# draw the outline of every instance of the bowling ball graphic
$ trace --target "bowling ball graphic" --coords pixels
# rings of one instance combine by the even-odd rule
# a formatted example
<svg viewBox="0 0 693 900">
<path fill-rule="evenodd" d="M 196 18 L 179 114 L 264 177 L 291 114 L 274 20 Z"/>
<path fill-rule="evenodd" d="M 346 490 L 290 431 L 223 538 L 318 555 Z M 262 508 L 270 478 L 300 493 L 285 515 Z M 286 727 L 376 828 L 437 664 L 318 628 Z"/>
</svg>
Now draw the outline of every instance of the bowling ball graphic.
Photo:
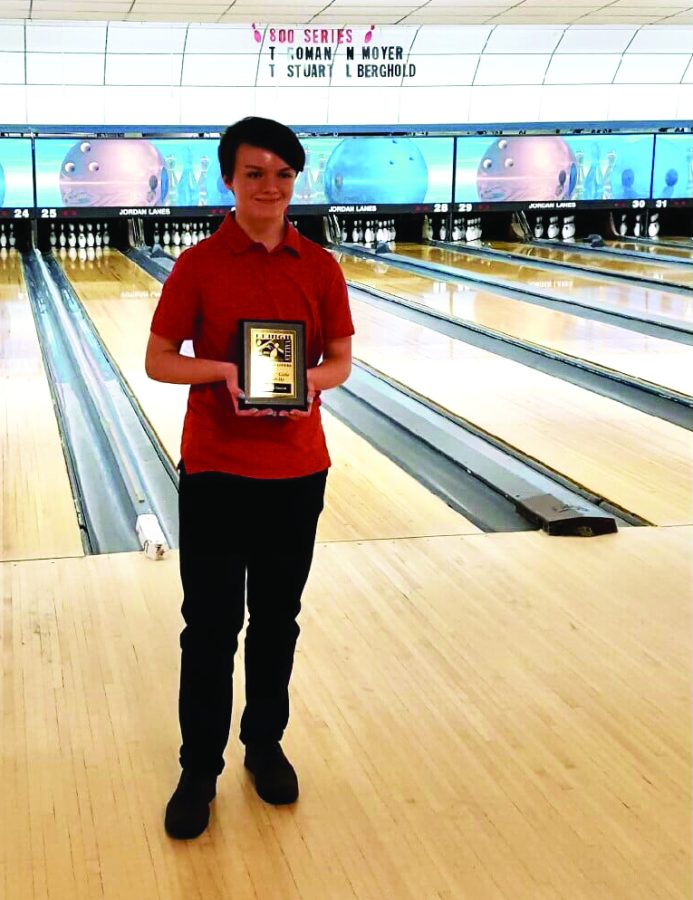
<svg viewBox="0 0 693 900">
<path fill-rule="evenodd" d="M 168 175 L 163 157 L 148 140 L 117 140 L 96 139 L 79 141 L 69 150 L 61 164 L 59 184 L 64 206 L 122 207 L 127 206 L 158 206 L 164 203 L 168 189 Z"/>
<path fill-rule="evenodd" d="M 335 147 L 326 164 L 324 174 L 325 195 L 329 203 L 364 203 L 397 204 L 423 202 L 428 189 L 428 170 L 425 159 L 414 140 L 407 138 L 376 137 L 372 138 L 346 138 Z"/>
<path fill-rule="evenodd" d="M 500 202 L 523 201 L 556 201 L 569 199 L 575 186 L 577 175 L 576 159 L 570 147 L 561 137 L 543 136 L 528 137 L 511 137 L 494 140 L 481 157 L 477 173 L 477 189 L 480 200 Z"/>
<path fill-rule="evenodd" d="M 6 188 L 4 169 L 0 162 L 0 207 L 2 207 L 4 203 Z"/>
</svg>

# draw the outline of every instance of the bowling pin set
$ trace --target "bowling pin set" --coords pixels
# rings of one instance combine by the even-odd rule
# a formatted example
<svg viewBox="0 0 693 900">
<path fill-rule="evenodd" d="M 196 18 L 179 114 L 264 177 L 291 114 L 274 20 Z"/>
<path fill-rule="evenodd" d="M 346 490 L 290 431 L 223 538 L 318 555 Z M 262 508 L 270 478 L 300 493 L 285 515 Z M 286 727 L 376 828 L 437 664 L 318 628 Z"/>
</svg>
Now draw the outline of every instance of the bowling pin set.
<svg viewBox="0 0 693 900">
<path fill-rule="evenodd" d="M 49 241 L 51 249 L 72 249 L 103 248 L 109 247 L 111 238 L 107 224 L 99 222 L 93 223 L 70 223 L 51 224 L 49 235 Z"/>
<path fill-rule="evenodd" d="M 6 250 L 15 248 L 17 242 L 14 227 L 14 223 L 13 222 L 0 224 L 0 250 Z"/>
<path fill-rule="evenodd" d="M 355 219 L 350 223 L 345 219 L 340 222 L 341 242 L 359 244 L 368 247 L 376 246 L 382 243 L 395 243 L 397 233 L 394 219 L 382 220 L 367 220 Z"/>
<path fill-rule="evenodd" d="M 621 213 L 616 224 L 618 235 L 621 237 L 632 237 L 636 238 L 645 237 L 652 239 L 658 239 L 660 231 L 659 213 L 655 212 L 650 215 L 648 219 L 645 213 L 637 213 L 632 217 L 625 213 Z"/>
<path fill-rule="evenodd" d="M 189 222 L 183 221 L 165 222 L 161 224 L 155 223 L 152 235 L 152 246 L 160 246 L 167 250 L 171 248 L 185 248 L 196 244 L 200 241 L 212 235 L 212 224 L 209 219 Z"/>
<path fill-rule="evenodd" d="M 566 242 L 574 242 L 576 233 L 575 218 L 574 214 L 566 217 L 552 216 L 545 219 L 543 216 L 537 216 L 534 222 L 533 229 L 533 235 L 535 239 L 560 240 Z"/>
<path fill-rule="evenodd" d="M 481 240 L 483 231 L 481 218 L 455 218 L 450 229 L 448 217 L 442 217 L 439 222 L 431 219 L 425 214 L 423 222 L 421 235 L 423 241 L 431 241 L 436 240 L 453 243 L 473 243 Z"/>
</svg>

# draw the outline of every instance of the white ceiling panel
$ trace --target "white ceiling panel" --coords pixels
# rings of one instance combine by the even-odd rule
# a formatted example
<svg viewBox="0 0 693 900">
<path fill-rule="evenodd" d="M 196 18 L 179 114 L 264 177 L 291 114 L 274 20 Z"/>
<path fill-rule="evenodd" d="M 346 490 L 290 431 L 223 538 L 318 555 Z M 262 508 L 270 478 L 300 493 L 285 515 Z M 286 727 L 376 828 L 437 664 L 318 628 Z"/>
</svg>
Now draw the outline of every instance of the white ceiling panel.
<svg viewBox="0 0 693 900">
<path fill-rule="evenodd" d="M 0 81 L 3 85 L 3 93 L 5 84 L 25 84 L 25 58 L 23 53 L 9 52 L 0 52 Z"/>
<path fill-rule="evenodd" d="M 453 52 L 458 53 L 481 53 L 488 39 L 491 29 L 488 27 L 468 28 L 461 34 L 444 27 L 438 28 L 431 27 L 418 31 L 412 47 L 412 52 L 417 53 Z"/>
<path fill-rule="evenodd" d="M 11 23 L 0 23 L 0 51 L 16 51 L 23 52 L 25 48 L 24 45 L 24 29 L 23 25 Z"/>
<path fill-rule="evenodd" d="M 151 54 L 160 53 L 181 53 L 184 47 L 186 31 L 185 26 L 169 25 L 115 23 L 108 28 L 108 53 L 126 53 L 139 52 Z"/>
<path fill-rule="evenodd" d="M 27 49 L 28 53 L 41 52 L 53 53 L 58 52 L 68 53 L 72 52 L 101 53 L 105 52 L 106 34 L 106 25 L 97 25 L 73 23 L 68 25 L 36 24 L 29 22 L 26 28 L 26 37 Z"/>
<path fill-rule="evenodd" d="M 522 26 L 500 26 L 494 29 L 485 48 L 484 53 L 502 53 L 525 52 L 529 50 L 539 53 L 549 53 L 554 50 L 563 35 L 563 30 L 549 27 L 542 27 L 522 28 Z"/>
</svg>

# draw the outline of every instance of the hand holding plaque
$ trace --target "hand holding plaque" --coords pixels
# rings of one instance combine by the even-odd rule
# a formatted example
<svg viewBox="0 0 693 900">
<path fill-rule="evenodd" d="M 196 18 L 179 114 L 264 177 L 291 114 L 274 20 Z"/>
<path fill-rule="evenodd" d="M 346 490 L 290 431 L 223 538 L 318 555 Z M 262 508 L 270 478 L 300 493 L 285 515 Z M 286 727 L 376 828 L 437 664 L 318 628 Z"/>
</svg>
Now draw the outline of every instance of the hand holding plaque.
<svg viewBox="0 0 693 900">
<path fill-rule="evenodd" d="M 239 320 L 239 384 L 246 397 L 238 401 L 239 409 L 306 410 L 308 406 L 305 355 L 305 323 L 299 321 L 254 320 Z"/>
</svg>

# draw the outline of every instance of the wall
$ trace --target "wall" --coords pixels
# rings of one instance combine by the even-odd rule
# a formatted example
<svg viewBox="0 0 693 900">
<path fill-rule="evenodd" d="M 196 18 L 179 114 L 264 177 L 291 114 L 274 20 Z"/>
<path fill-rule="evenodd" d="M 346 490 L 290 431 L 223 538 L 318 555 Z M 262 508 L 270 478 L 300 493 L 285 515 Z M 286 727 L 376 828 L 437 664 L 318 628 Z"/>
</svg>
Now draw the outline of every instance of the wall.
<svg viewBox="0 0 693 900">
<path fill-rule="evenodd" d="M 252 113 L 280 118 L 292 124 L 460 123 L 693 119 L 693 27 L 564 26 L 435 26 L 354 28 L 350 38 L 359 61 L 365 47 L 400 47 L 403 65 L 415 67 L 415 75 L 356 77 L 356 62 L 348 72 L 346 35 L 331 27 L 324 43 L 319 34 L 306 38 L 305 26 L 296 26 L 293 44 L 280 44 L 268 27 L 126 23 L 72 23 L 0 21 L 0 117 L 4 124 L 165 124 L 220 125 Z M 291 71 L 299 46 L 329 48 L 331 59 L 325 70 Z"/>
</svg>

